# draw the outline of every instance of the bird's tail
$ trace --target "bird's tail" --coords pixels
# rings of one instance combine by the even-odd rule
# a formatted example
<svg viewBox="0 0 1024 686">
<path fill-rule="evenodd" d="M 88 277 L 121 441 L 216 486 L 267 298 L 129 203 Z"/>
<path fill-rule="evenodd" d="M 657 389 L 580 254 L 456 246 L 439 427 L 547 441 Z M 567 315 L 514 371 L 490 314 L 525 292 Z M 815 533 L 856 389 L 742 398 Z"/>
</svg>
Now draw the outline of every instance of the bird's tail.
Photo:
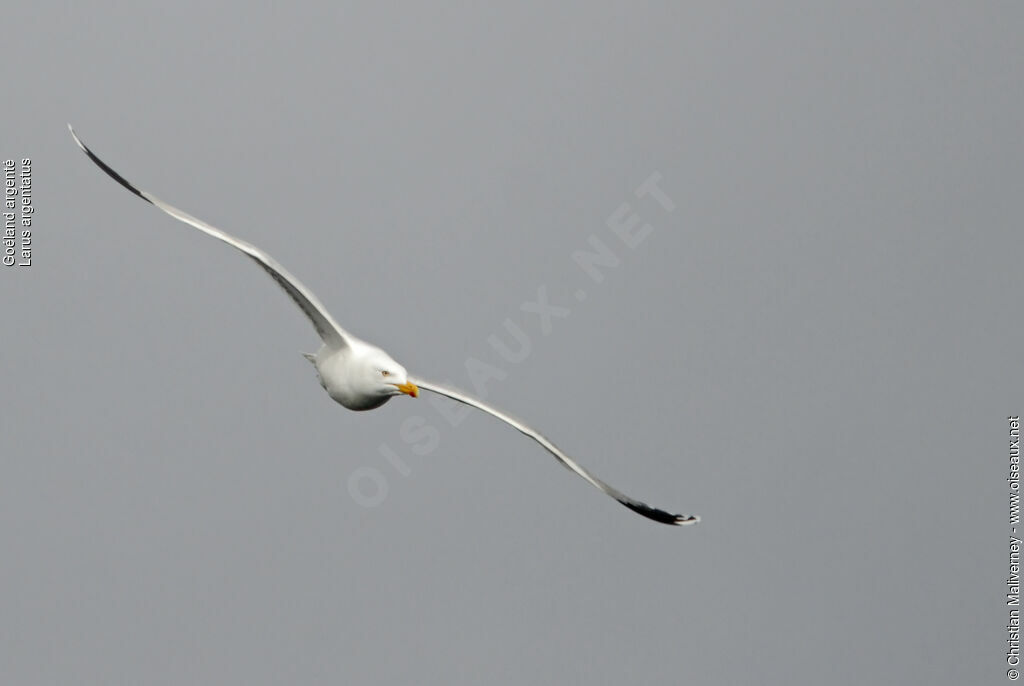
<svg viewBox="0 0 1024 686">
<path fill-rule="evenodd" d="M 304 358 L 306 358 L 311 364 L 316 365 L 316 354 L 304 352 L 300 354 L 302 354 Z"/>
</svg>

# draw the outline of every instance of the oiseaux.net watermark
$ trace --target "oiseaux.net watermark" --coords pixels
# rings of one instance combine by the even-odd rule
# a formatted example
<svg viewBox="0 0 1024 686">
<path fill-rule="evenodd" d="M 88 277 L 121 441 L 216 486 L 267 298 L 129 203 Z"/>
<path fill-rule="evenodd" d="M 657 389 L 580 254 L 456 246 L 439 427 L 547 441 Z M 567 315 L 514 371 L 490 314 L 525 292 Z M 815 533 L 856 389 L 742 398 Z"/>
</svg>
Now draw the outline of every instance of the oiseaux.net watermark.
<svg viewBox="0 0 1024 686">
<path fill-rule="evenodd" d="M 572 293 L 572 301 L 553 303 L 543 283 L 531 291 L 533 299 L 523 301 L 518 310 L 532 315 L 533 326 L 529 332 L 508 317 L 501 322 L 500 329 L 485 338 L 489 353 L 466 357 L 463 365 L 469 386 L 480 400 L 487 400 L 490 383 L 507 379 L 510 369 L 528 360 L 534 349 L 534 340 L 538 333 L 543 337 L 551 335 L 556 321 L 565 319 L 586 301 L 595 287 L 605 282 L 608 271 L 619 267 L 627 253 L 634 250 L 654 233 L 657 219 L 675 211 L 676 205 L 662 186 L 663 176 L 655 171 L 633 190 L 633 200 L 624 200 L 606 217 L 606 230 L 586 237 L 587 246 L 573 251 L 569 257 L 582 282 Z M 421 458 L 431 454 L 440 446 L 442 434 L 438 426 L 458 427 L 472 410 L 467 406 L 435 394 L 429 394 L 429 403 L 444 422 L 432 421 L 421 415 L 410 416 L 401 423 L 398 430 L 399 443 L 382 442 L 378 447 L 379 460 L 354 468 L 347 480 L 348 492 L 356 503 L 364 507 L 378 507 L 385 501 L 389 492 L 389 476 L 409 477 L 414 471 L 406 458 L 410 454 Z M 445 380 L 446 385 L 461 385 Z"/>
<path fill-rule="evenodd" d="M 1010 526 L 1009 549 L 1009 572 L 1006 582 L 1007 586 L 1006 603 L 1008 610 L 1006 661 L 1008 665 L 1007 676 L 1010 681 L 1017 681 L 1020 675 L 1021 647 L 1020 637 L 1021 621 L 1020 601 L 1022 540 L 1017 535 L 1020 524 L 1020 425 L 1019 416 L 1009 416 L 1009 475 L 1007 479 L 1010 488 L 1009 499 L 1009 520 Z"/>
</svg>

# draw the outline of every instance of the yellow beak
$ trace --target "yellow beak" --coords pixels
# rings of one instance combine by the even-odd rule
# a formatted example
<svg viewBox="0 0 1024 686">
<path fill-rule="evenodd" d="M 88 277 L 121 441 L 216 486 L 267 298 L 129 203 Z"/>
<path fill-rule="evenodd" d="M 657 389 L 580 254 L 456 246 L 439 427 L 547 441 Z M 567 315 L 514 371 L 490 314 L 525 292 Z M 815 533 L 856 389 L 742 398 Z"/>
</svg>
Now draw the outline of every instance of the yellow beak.
<svg viewBox="0 0 1024 686">
<path fill-rule="evenodd" d="M 395 384 L 399 391 L 410 396 L 415 398 L 418 397 L 419 388 L 414 384 L 410 382 L 403 384 Z"/>
</svg>

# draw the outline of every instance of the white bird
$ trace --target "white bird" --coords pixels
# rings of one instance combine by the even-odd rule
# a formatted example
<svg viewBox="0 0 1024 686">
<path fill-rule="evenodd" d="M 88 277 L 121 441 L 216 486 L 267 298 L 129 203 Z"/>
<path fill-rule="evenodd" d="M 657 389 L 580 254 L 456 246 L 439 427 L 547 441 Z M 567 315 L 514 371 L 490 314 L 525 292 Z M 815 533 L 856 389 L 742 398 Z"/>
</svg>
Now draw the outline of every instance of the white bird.
<svg viewBox="0 0 1024 686">
<path fill-rule="evenodd" d="M 689 525 L 700 521 L 699 516 L 673 514 L 630 498 L 586 471 L 542 434 L 502 411 L 454 389 L 419 379 L 411 379 L 405 369 L 380 348 L 359 339 L 340 327 L 315 295 L 267 253 L 166 203 L 149 193 L 138 189 L 94 154 L 78 137 L 69 123 L 69 129 L 76 143 L 87 156 L 107 174 L 130 191 L 173 217 L 238 249 L 250 257 L 280 285 L 312 322 L 323 343 L 316 354 L 303 353 L 315 367 L 321 384 L 332 399 L 351 410 L 367 410 L 379 407 L 395 396 L 404 394 L 416 398 L 420 387 L 476 408 L 501 420 L 533 439 L 554 456 L 562 465 L 623 505 L 652 520 L 671 525 Z"/>
</svg>

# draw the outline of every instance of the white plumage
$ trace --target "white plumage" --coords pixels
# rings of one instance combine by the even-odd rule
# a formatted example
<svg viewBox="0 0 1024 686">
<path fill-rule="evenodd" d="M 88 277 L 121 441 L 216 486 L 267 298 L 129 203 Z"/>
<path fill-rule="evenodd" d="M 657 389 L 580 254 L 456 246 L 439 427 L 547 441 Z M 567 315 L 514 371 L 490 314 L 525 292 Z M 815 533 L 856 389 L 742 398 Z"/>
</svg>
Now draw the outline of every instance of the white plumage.
<svg viewBox="0 0 1024 686">
<path fill-rule="evenodd" d="M 536 441 L 568 469 L 635 512 L 658 522 L 676 525 L 692 524 L 701 521 L 698 516 L 672 514 L 628 497 L 589 473 L 543 435 L 517 419 L 460 391 L 417 378 L 411 379 L 406 370 L 381 349 L 357 338 L 339 326 L 315 295 L 264 251 L 184 212 L 137 188 L 95 155 L 78 137 L 69 124 L 69 129 L 76 143 L 89 158 L 111 177 L 130 191 L 173 217 L 238 249 L 251 258 L 279 284 L 311 321 L 323 343 L 318 353 L 305 355 L 315 367 L 321 384 L 332 399 L 351 410 L 369 410 L 380 406 L 396 395 L 418 396 L 420 388 L 436 393 L 481 410 L 505 422 Z"/>
</svg>

